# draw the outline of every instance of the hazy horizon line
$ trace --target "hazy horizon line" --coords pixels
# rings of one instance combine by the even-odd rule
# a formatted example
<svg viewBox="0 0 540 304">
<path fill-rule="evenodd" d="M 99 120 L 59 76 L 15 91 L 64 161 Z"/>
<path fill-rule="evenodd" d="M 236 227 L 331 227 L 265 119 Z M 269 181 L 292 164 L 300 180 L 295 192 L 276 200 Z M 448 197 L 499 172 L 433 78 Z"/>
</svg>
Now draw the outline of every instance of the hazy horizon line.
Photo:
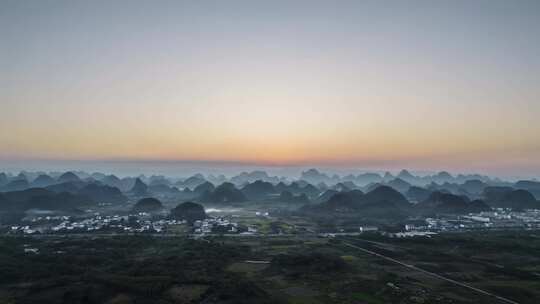
<svg viewBox="0 0 540 304">
<path fill-rule="evenodd" d="M 213 174 L 235 175 L 247 171 L 263 170 L 273 174 L 289 177 L 299 176 L 303 170 L 316 169 L 324 173 L 343 175 L 349 174 L 376 173 L 382 174 L 389 172 L 396 176 L 401 170 L 406 170 L 415 175 L 421 176 L 432 175 L 444 171 L 456 176 L 460 174 L 467 175 L 475 174 L 504 179 L 538 179 L 538 174 L 495 174 L 481 170 L 464 170 L 457 168 L 443 168 L 439 167 L 427 168 L 420 168 L 412 166 L 400 165 L 396 162 L 388 166 L 373 164 L 319 163 L 315 162 L 295 163 L 262 163 L 249 161 L 227 160 L 162 159 L 140 159 L 118 158 L 96 159 L 63 159 L 29 158 L 7 159 L 0 158 L 0 172 L 18 173 L 22 171 L 36 172 L 41 171 L 49 172 L 60 171 L 83 171 L 88 173 L 99 172 L 121 175 L 125 176 L 145 174 L 154 174 L 172 176 L 185 176 L 196 173 L 201 173 L 206 175 Z"/>
</svg>

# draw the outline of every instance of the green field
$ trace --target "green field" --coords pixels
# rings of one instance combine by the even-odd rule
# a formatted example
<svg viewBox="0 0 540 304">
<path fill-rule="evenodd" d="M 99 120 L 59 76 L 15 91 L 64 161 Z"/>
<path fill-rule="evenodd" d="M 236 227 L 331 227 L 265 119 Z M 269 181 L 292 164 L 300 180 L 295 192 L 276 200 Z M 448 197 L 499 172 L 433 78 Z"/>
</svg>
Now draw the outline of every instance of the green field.
<svg viewBox="0 0 540 304">
<path fill-rule="evenodd" d="M 0 303 L 281 303 L 504 303 L 490 297 L 349 247 L 344 243 L 350 243 L 380 254 L 521 303 L 538 303 L 540 298 L 540 278 L 535 265 L 540 265 L 540 235 L 531 232 L 495 233 L 485 234 L 475 233 L 439 235 L 432 238 L 397 239 L 365 234 L 362 238 L 330 239 L 304 236 L 262 237 L 215 237 L 196 241 L 178 237 L 154 237 L 132 236 L 110 237 L 0 237 Z M 38 253 L 24 253 L 25 249 L 37 249 Z"/>
</svg>

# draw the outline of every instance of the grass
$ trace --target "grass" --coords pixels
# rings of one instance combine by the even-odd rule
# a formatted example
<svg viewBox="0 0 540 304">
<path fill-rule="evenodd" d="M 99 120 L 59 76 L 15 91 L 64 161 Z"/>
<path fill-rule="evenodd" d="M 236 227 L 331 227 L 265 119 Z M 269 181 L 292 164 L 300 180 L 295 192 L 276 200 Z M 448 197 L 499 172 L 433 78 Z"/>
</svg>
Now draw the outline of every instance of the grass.
<svg viewBox="0 0 540 304">
<path fill-rule="evenodd" d="M 315 304 L 324 303 L 312 297 L 293 297 L 289 299 L 288 303 L 293 304 Z"/>
<path fill-rule="evenodd" d="M 170 299 L 177 303 L 191 303 L 196 301 L 200 299 L 203 294 L 208 290 L 209 286 L 193 284 L 194 285 L 182 285 L 176 286 L 172 288 L 167 292 Z"/>
<path fill-rule="evenodd" d="M 351 297 L 356 301 L 364 301 L 365 303 L 372 304 L 383 304 L 386 303 L 382 300 L 372 295 L 365 293 L 360 292 L 356 292 L 351 295 Z"/>
<path fill-rule="evenodd" d="M 266 264 L 258 264 L 241 262 L 237 262 L 228 266 L 227 269 L 229 271 L 239 273 L 251 273 L 261 271 L 265 269 L 270 265 Z"/>
<path fill-rule="evenodd" d="M 353 263 L 359 259 L 355 256 L 351 255 L 344 255 L 340 257 L 345 261 L 349 263 Z"/>
</svg>

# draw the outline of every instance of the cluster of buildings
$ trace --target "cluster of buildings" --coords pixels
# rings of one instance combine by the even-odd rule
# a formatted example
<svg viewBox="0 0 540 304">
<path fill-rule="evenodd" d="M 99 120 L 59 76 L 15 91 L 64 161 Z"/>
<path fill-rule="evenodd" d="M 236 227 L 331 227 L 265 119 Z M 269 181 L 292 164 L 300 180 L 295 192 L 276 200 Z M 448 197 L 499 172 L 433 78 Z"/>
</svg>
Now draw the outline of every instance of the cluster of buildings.
<svg viewBox="0 0 540 304">
<path fill-rule="evenodd" d="M 55 234 L 78 233 L 166 233 L 171 232 L 171 226 L 180 225 L 188 226 L 187 229 L 192 231 L 196 235 L 203 236 L 207 234 L 227 234 L 256 235 L 258 232 L 257 228 L 248 226 L 241 225 L 228 219 L 223 217 L 210 218 L 195 221 L 191 228 L 185 220 L 165 219 L 167 218 L 156 219 L 147 213 L 142 213 L 127 215 L 102 215 L 95 213 L 91 217 L 81 218 L 77 218 L 69 216 L 40 216 L 25 220 L 23 224 L 11 226 L 8 233 L 13 234 L 24 234 L 28 235 L 37 234 Z"/>
<path fill-rule="evenodd" d="M 215 218 L 209 218 L 202 220 L 198 220 L 194 222 L 194 233 L 199 235 L 212 234 L 218 233 L 221 234 L 234 234 L 249 235 L 253 235 L 257 234 L 258 230 L 254 227 L 248 226 L 243 226 L 229 220 L 221 217 Z"/>
<path fill-rule="evenodd" d="M 25 219 L 21 224 L 8 227 L 8 234 L 55 234 L 78 233 L 175 233 L 179 231 L 191 233 L 200 236 L 215 234 L 259 235 L 258 227 L 236 223 L 233 216 L 218 216 L 196 221 L 190 225 L 185 221 L 153 216 L 147 213 L 142 213 L 126 215 L 102 215 L 98 212 L 84 218 L 59 215 L 55 216 L 43 215 Z M 351 231 L 341 230 L 327 234 L 320 234 L 324 237 L 333 237 L 339 235 L 355 235 L 368 232 L 377 232 L 397 237 L 429 236 L 435 233 L 483 230 L 521 229 L 540 229 L 540 210 L 534 210 L 514 211 L 510 209 L 499 208 L 483 212 L 465 215 L 442 215 L 437 217 L 421 218 L 407 221 L 404 226 L 396 227 L 395 231 L 390 230 L 381 232 L 377 226 L 360 226 L 359 230 Z M 268 213 L 262 212 L 256 212 L 256 217 L 268 218 Z M 172 228 L 179 225 L 185 225 L 180 230 Z M 303 233 L 316 233 L 315 231 L 307 230 Z M 278 235 L 283 232 L 274 232 Z"/>
<path fill-rule="evenodd" d="M 405 225 L 405 232 L 431 231 L 435 232 L 454 231 L 483 230 L 494 229 L 540 229 L 540 210 L 535 210 L 513 211 L 509 209 L 499 208 L 492 211 L 481 212 L 467 215 L 443 216 L 436 218 L 427 218 L 423 221 L 417 221 Z"/>
<path fill-rule="evenodd" d="M 93 232 L 110 233 L 158 233 L 165 232 L 169 226 L 176 225 L 186 225 L 185 221 L 166 219 L 152 220 L 149 214 L 143 213 L 135 215 L 101 215 L 97 213 L 91 217 L 82 219 L 78 219 L 67 216 L 55 216 L 37 217 L 30 220 L 28 225 L 15 226 L 11 226 L 10 233 L 19 234 L 56 233 L 89 233 Z"/>
</svg>

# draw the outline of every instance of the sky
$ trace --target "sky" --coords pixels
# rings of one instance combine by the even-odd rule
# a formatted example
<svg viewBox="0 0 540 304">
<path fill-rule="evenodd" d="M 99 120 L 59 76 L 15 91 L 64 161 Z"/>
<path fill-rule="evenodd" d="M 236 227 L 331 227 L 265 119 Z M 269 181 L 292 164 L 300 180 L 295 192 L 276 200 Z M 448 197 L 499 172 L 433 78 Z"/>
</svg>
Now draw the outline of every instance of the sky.
<svg viewBox="0 0 540 304">
<path fill-rule="evenodd" d="M 540 177 L 540 1 L 459 0 L 451 1 L 86 1 L 0 1 L 0 167 L 73 162 L 149 162 L 287 167 L 317 166 L 344 169 L 380 169 L 447 170 L 451 172 L 478 172 L 503 176 Z"/>
</svg>

